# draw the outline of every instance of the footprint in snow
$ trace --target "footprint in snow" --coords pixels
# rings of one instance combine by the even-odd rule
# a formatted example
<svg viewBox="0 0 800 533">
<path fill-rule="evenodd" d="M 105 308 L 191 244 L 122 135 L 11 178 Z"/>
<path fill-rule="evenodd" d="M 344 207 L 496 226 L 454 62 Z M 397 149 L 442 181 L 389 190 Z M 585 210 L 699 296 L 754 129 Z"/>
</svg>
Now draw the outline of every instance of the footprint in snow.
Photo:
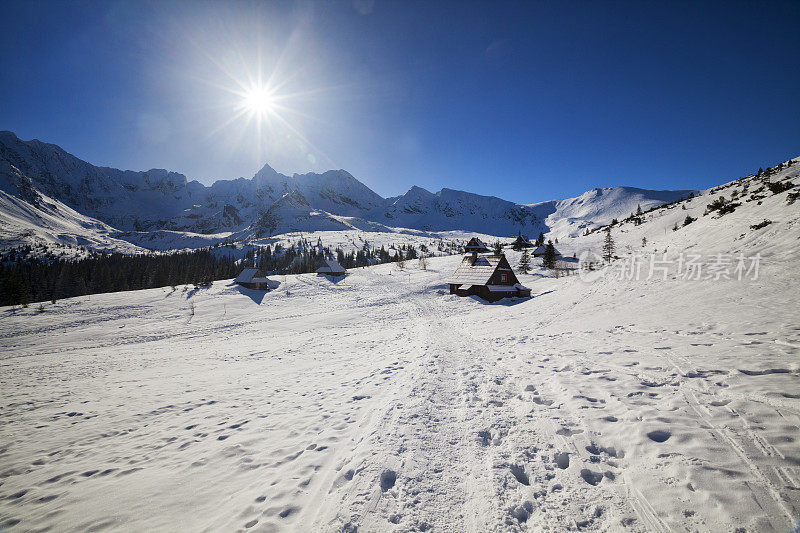
<svg viewBox="0 0 800 533">
<path fill-rule="evenodd" d="M 564 452 L 554 454 L 554 462 L 556 463 L 557 467 L 563 470 L 568 468 L 570 463 L 569 457 L 569 453 Z"/>
<path fill-rule="evenodd" d="M 530 485 L 529 477 L 522 466 L 518 465 L 511 465 L 510 470 L 512 474 L 519 483 L 526 486 Z"/>
<path fill-rule="evenodd" d="M 604 476 L 601 472 L 595 472 L 589 469 L 585 468 L 581 470 L 580 475 L 589 485 L 595 486 L 599 484 L 602 480 Z"/>
<path fill-rule="evenodd" d="M 385 492 L 393 488 L 396 482 L 397 476 L 396 472 L 392 470 L 386 470 L 381 473 L 380 478 L 380 486 L 382 491 Z"/>
<path fill-rule="evenodd" d="M 656 442 L 661 443 L 667 441 L 671 436 L 671 432 L 664 430 L 655 430 L 647 433 L 647 437 Z"/>
</svg>

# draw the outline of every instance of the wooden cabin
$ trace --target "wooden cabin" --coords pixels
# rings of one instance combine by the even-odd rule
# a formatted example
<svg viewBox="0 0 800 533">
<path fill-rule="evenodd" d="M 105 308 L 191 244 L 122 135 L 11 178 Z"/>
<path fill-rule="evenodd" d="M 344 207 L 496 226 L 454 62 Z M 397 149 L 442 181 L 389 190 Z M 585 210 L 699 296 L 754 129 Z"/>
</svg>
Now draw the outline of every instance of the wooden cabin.
<svg viewBox="0 0 800 533">
<path fill-rule="evenodd" d="M 346 270 L 335 260 L 327 260 L 327 259 L 323 261 L 324 265 L 316 270 L 318 275 L 343 276 L 346 274 Z"/>
<path fill-rule="evenodd" d="M 237 284 L 249 289 L 264 290 L 269 290 L 269 280 L 264 276 L 260 276 L 259 268 L 245 268 L 233 281 Z"/>
<path fill-rule="evenodd" d="M 543 257 L 546 251 L 546 244 L 539 245 L 532 253 L 533 258 L 534 257 Z M 556 257 L 560 257 L 562 254 L 554 247 Z"/>
<path fill-rule="evenodd" d="M 481 253 L 490 251 L 486 244 L 476 237 L 472 237 L 468 242 L 465 247 L 465 252 L 469 253 L 474 252 Z"/>
<path fill-rule="evenodd" d="M 504 254 L 479 254 L 475 252 L 465 255 L 460 265 L 447 281 L 450 287 L 450 294 L 455 294 L 459 296 L 477 296 L 487 301 L 492 302 L 508 297 L 528 297 L 532 294 L 530 289 L 520 284 Z"/>
<path fill-rule="evenodd" d="M 513 242 L 511 247 L 515 250 L 519 250 L 523 248 L 530 248 L 534 247 L 534 244 L 530 242 L 530 241 L 526 236 L 519 233 L 517 238 Z"/>
</svg>

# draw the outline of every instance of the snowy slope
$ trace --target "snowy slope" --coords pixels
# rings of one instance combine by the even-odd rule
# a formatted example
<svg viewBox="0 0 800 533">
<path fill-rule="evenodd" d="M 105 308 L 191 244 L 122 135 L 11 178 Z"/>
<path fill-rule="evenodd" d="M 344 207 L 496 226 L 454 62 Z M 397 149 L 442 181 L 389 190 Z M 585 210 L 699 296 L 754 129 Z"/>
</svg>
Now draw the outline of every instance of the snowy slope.
<svg viewBox="0 0 800 533">
<path fill-rule="evenodd" d="M 59 201 L 40 193 L 33 188 L 29 180 L 8 162 L 0 161 L 0 248 L 22 245 L 29 245 L 49 247 L 56 245 L 82 246 L 88 249 L 130 253 L 141 252 L 145 250 L 119 238 L 119 232 L 106 224 L 81 214 Z"/>
<path fill-rule="evenodd" d="M 266 165 L 250 179 L 220 180 L 207 187 L 180 174 L 161 169 L 138 172 L 93 166 L 69 154 L 58 146 L 37 141 L 22 141 L 10 132 L 0 132 L 0 161 L 12 165 L 28 178 L 34 190 L 59 201 L 81 213 L 127 232 L 188 232 L 185 247 L 198 241 L 195 235 L 233 234 L 237 238 L 244 239 L 300 231 L 400 228 L 428 231 L 470 231 L 509 237 L 519 233 L 536 234 L 557 229 L 560 236 L 576 234 L 582 228 L 605 223 L 622 213 L 628 213 L 639 204 L 650 205 L 685 197 L 690 191 L 649 191 L 627 188 L 597 189 L 577 198 L 530 205 L 448 189 L 433 193 L 415 186 L 400 197 L 384 199 L 343 170 L 287 176 L 278 173 Z M 153 241 L 163 249 L 161 239 L 137 235 L 137 243 Z"/>
<path fill-rule="evenodd" d="M 581 235 L 585 229 L 610 223 L 614 219 L 623 219 L 636 212 L 639 207 L 644 210 L 687 197 L 694 191 L 654 191 L 629 187 L 595 188 L 578 197 L 550 202 L 537 205 L 552 205 L 553 211 L 544 221 L 549 229 L 549 236 L 553 238 L 575 237 Z"/>
<path fill-rule="evenodd" d="M 240 289 L 220 281 L 207 290 L 161 289 L 91 296 L 48 304 L 45 311 L 0 309 L 1 464 L 0 509 L 4 527 L 66 531 L 109 530 L 418 531 L 788 531 L 800 511 L 800 277 L 800 224 L 796 205 L 788 205 L 787 194 L 758 193 L 760 180 L 752 178 L 648 214 L 643 224 L 612 227 L 621 260 L 627 254 L 755 254 L 763 257 L 758 278 L 684 280 L 672 270 L 666 278 L 628 279 L 609 274 L 592 282 L 575 275 L 556 279 L 540 269 L 519 277 L 535 297 L 492 304 L 449 295 L 444 281 L 460 257 L 431 258 L 425 271 L 412 262 L 403 271 L 390 264 L 355 270 L 338 282 L 310 275 L 275 277 L 280 286 L 268 294 Z M 727 215 L 701 214 L 714 198 L 734 192 L 749 200 Z M 559 241 L 564 253 L 599 247 L 603 232 Z M 769 179 L 797 183 L 798 164 Z M 689 214 L 698 220 L 673 232 L 671 228 Z M 508 252 L 515 267 L 519 254 Z"/>
</svg>

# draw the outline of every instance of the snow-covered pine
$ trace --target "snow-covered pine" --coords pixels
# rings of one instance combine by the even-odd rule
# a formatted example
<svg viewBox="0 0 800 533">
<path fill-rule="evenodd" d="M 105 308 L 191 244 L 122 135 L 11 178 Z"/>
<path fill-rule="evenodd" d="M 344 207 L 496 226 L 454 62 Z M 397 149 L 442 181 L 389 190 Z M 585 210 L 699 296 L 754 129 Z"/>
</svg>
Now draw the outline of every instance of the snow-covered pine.
<svg viewBox="0 0 800 533">
<path fill-rule="evenodd" d="M 525 274 L 529 273 L 531 267 L 530 254 L 528 248 L 523 248 L 521 254 L 518 266 L 520 272 Z"/>
<path fill-rule="evenodd" d="M 603 253 L 602 258 L 609 264 L 614 257 L 615 245 L 613 238 L 611 234 L 611 225 L 605 228 L 605 233 L 602 251 Z"/>
</svg>

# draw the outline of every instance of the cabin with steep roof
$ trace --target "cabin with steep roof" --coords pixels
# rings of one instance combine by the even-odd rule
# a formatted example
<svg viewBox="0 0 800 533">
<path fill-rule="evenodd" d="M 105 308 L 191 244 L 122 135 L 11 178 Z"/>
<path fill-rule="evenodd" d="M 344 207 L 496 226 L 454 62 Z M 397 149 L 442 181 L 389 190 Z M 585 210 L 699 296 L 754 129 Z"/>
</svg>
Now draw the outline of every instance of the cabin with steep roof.
<svg viewBox="0 0 800 533">
<path fill-rule="evenodd" d="M 317 269 L 316 271 L 318 275 L 343 276 L 346 274 L 346 270 L 335 260 L 327 260 L 327 259 L 323 261 L 323 266 Z"/>
<path fill-rule="evenodd" d="M 504 254 L 479 254 L 475 252 L 464 256 L 460 265 L 447 281 L 450 287 L 450 294 L 461 296 L 477 296 L 487 301 L 492 302 L 508 297 L 528 297 L 532 294 L 530 289 L 520 284 Z"/>
<path fill-rule="evenodd" d="M 468 242 L 465 247 L 465 252 L 469 253 L 474 252 L 481 253 L 490 251 L 486 244 L 476 237 L 472 237 Z"/>
<path fill-rule="evenodd" d="M 512 242 L 512 246 L 514 250 L 519 250 L 525 248 L 530 248 L 535 246 L 530 241 L 527 236 L 518 233 L 518 237 Z"/>
<path fill-rule="evenodd" d="M 533 258 L 534 257 L 543 257 L 546 251 L 546 244 L 539 245 L 532 253 Z M 560 257 L 562 254 L 554 247 L 556 257 Z"/>
<path fill-rule="evenodd" d="M 260 290 L 268 290 L 270 289 L 268 277 L 260 276 L 259 268 L 245 268 L 233 281 L 237 284 L 246 288 Z"/>
</svg>

